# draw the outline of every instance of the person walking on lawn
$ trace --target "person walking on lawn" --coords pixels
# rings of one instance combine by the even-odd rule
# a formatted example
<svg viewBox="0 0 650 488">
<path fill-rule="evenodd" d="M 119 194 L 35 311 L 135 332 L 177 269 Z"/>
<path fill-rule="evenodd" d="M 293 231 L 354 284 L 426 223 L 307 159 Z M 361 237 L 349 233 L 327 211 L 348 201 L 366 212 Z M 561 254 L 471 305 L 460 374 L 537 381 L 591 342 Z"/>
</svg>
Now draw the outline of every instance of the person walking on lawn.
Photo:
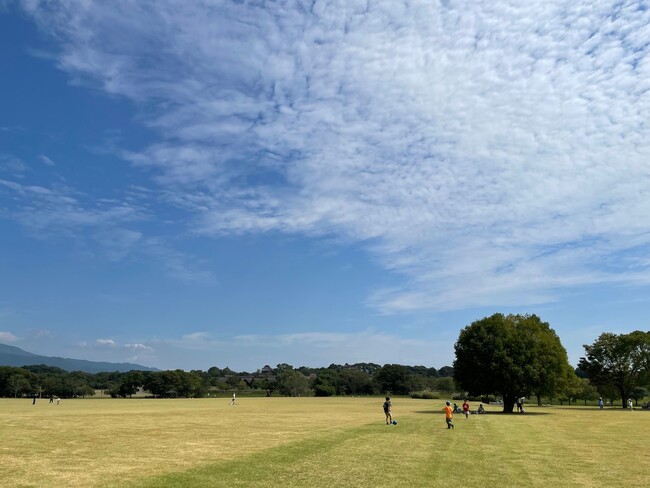
<svg viewBox="0 0 650 488">
<path fill-rule="evenodd" d="M 445 407 L 441 410 L 445 411 L 447 427 L 449 429 L 453 429 L 455 428 L 453 422 L 453 407 L 451 407 L 451 404 L 448 400 Z"/>
</svg>

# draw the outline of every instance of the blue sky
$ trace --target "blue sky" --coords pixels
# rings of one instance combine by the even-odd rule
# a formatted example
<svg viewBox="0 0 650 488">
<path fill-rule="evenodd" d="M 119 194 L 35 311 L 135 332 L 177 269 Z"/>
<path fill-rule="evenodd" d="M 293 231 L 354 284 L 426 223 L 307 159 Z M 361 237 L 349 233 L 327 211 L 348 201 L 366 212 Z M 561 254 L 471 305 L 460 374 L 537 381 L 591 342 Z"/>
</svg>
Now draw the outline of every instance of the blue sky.
<svg viewBox="0 0 650 488">
<path fill-rule="evenodd" d="M 557 331 L 573 364 L 600 333 L 647 330 L 650 317 L 650 12 L 645 2 L 607 1 L 380 1 L 155 1 L 0 1 L 0 341 L 35 353 L 116 362 L 129 361 L 160 368 L 205 369 L 216 366 L 248 371 L 282 362 L 312 366 L 359 361 L 440 366 L 453 362 L 453 345 L 463 327 L 491 313 L 537 313 Z"/>
</svg>

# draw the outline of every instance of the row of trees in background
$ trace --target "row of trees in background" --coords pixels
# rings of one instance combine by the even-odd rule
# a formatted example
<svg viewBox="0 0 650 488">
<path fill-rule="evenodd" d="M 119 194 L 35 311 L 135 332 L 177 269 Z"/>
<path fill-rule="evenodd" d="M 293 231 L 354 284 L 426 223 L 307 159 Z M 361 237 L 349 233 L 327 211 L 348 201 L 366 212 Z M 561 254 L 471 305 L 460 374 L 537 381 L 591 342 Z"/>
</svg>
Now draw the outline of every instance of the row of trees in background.
<svg viewBox="0 0 650 488">
<path fill-rule="evenodd" d="M 533 396 L 541 406 L 543 398 L 565 401 L 580 400 L 594 400 L 601 396 L 610 400 L 619 399 L 624 408 L 629 399 L 638 400 L 644 398 L 650 385 L 650 332 L 637 331 L 627 334 L 603 333 L 593 344 L 584 346 L 586 353 L 575 370 L 570 366 L 566 352 L 554 330 L 536 315 L 511 315 L 495 314 L 470 324 L 462 330 L 455 345 L 456 358 L 452 367 L 446 366 L 440 369 L 392 364 L 359 363 L 352 365 L 331 365 L 326 368 L 297 368 L 285 363 L 253 373 L 239 372 L 213 367 L 208 370 L 112 373 L 98 373 L 68 372 L 49 366 L 0 367 L 0 397 L 37 396 L 81 397 L 94 394 L 96 390 L 114 397 L 128 397 L 143 389 L 154 397 L 199 397 L 231 391 L 249 390 L 257 394 L 297 396 L 365 395 L 378 394 L 409 395 L 432 398 L 437 394 L 457 398 L 468 396 L 474 399 L 502 399 L 505 412 L 512 412 L 516 398 Z"/>
<path fill-rule="evenodd" d="M 97 392 L 113 397 L 129 397 L 142 390 L 155 397 L 203 397 L 228 391 L 250 392 L 265 395 L 305 396 L 360 395 L 383 394 L 388 391 L 398 394 L 406 394 L 415 390 L 429 389 L 452 394 L 456 389 L 453 377 L 453 369 L 447 365 L 439 370 L 422 366 L 382 365 L 370 363 L 360 363 L 352 365 L 331 365 L 326 368 L 296 368 L 284 362 L 264 373 L 259 370 L 255 373 L 239 372 L 213 367 L 206 371 L 194 370 L 189 372 L 181 370 L 157 371 L 104 372 L 100 373 L 68 372 L 59 368 L 41 365 L 18 367 L 0 367 L 0 396 L 9 397 L 37 396 L 46 397 L 54 396 L 65 398 L 92 396 Z"/>
<path fill-rule="evenodd" d="M 586 356 L 580 359 L 579 368 L 585 377 L 602 389 L 605 395 L 613 397 L 614 390 L 622 400 L 624 408 L 628 399 L 637 400 L 643 393 L 643 387 L 650 387 L 650 332 L 635 331 L 628 334 L 603 333 L 592 345 L 585 345 Z"/>
<path fill-rule="evenodd" d="M 82 372 L 68 372 L 56 367 L 41 365 L 19 367 L 12 367 L 6 366 L 0 367 L 0 396 L 9 397 L 36 396 L 53 395 L 65 398 L 90 396 L 95 394 L 94 383 L 90 380 L 93 375 Z"/>
</svg>

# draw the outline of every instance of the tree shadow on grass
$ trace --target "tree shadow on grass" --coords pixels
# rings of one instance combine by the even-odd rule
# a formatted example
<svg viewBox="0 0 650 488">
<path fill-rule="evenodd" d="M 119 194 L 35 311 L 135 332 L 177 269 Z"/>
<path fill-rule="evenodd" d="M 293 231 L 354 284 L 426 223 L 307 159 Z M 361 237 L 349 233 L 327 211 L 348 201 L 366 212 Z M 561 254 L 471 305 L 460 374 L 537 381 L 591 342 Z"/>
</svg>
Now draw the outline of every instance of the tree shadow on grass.
<svg viewBox="0 0 650 488">
<path fill-rule="evenodd" d="M 523 414 L 515 412 L 511 413 L 507 413 L 492 411 L 487 411 L 482 414 L 473 414 L 469 416 L 473 418 L 475 417 L 490 416 L 538 416 L 549 415 L 553 412 L 542 412 L 536 411 L 528 412 L 528 411 Z M 444 411 L 427 410 L 425 411 L 415 411 L 415 413 L 420 414 L 437 414 L 444 415 Z M 456 413 L 454 416 L 454 419 L 464 417 L 464 414 L 460 413 Z"/>
</svg>

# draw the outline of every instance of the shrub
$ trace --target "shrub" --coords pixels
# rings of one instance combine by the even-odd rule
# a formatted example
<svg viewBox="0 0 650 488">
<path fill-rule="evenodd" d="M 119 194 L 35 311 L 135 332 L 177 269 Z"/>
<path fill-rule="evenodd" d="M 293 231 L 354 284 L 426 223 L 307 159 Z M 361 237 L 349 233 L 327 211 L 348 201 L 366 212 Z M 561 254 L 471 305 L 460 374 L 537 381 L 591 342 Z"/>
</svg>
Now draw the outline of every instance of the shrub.
<svg viewBox="0 0 650 488">
<path fill-rule="evenodd" d="M 332 396 L 336 394 L 336 390 L 334 386 L 327 384 L 316 384 L 313 389 L 315 394 L 315 396 L 323 397 L 328 396 Z"/>
<path fill-rule="evenodd" d="M 441 398 L 441 395 L 437 392 L 436 392 L 429 390 L 423 390 L 421 391 L 415 391 L 410 393 L 411 398 L 422 399 L 437 399 Z"/>
</svg>

